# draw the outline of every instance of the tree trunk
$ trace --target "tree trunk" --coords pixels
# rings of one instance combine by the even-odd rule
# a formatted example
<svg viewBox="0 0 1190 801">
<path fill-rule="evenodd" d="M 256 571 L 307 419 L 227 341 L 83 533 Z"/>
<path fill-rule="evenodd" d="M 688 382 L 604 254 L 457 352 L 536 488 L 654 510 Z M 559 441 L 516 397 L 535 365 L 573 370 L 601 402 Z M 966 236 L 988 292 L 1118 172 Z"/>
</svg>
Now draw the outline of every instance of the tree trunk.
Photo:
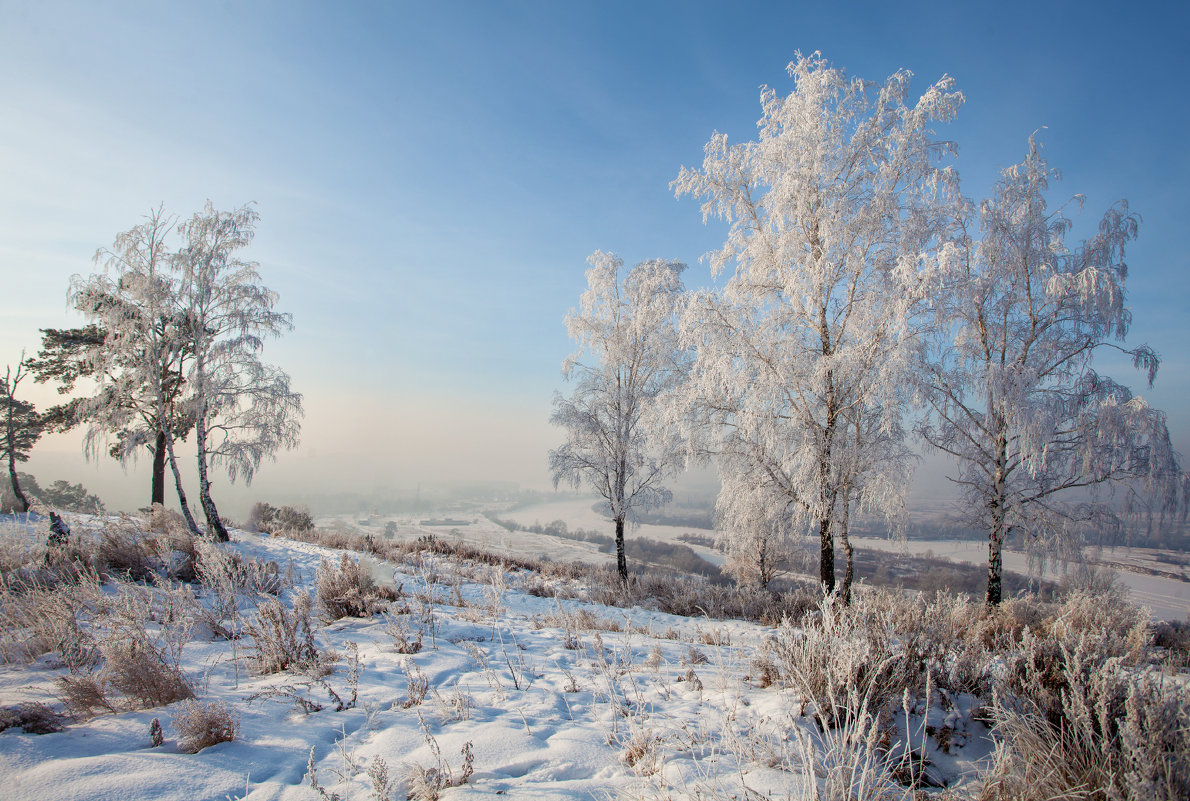
<svg viewBox="0 0 1190 801">
<path fill-rule="evenodd" d="M 840 538 L 845 553 L 846 561 L 845 572 L 840 595 L 842 603 L 846 606 L 850 604 L 854 571 L 853 556 L 853 547 L 850 543 L 848 533 L 848 525 L 846 521 L 840 522 Z"/>
<path fill-rule="evenodd" d="M 618 574 L 621 584 L 627 584 L 628 580 L 628 573 L 626 560 L 624 530 L 625 519 L 622 515 L 615 518 L 616 533 L 617 565 Z"/>
<path fill-rule="evenodd" d="M 767 557 L 768 544 L 766 540 L 761 542 L 759 550 L 758 567 L 757 582 L 761 591 L 767 590 L 771 579 L 769 575 L 770 566 Z"/>
<path fill-rule="evenodd" d="M 986 606 L 993 607 L 999 605 L 1002 600 L 1002 549 L 1003 539 L 1002 520 L 993 524 L 993 528 L 989 538 L 989 555 Z"/>
<path fill-rule="evenodd" d="M 200 500 L 208 525 L 208 531 L 211 537 L 217 542 L 229 542 L 229 535 L 221 519 L 210 493 L 210 484 L 208 476 L 206 442 L 205 414 L 200 411 L 195 429 L 198 451 L 197 461 L 199 476 Z"/>
<path fill-rule="evenodd" d="M 150 506 L 159 504 L 164 506 L 166 449 L 166 436 L 164 432 L 159 430 L 157 433 L 154 451 Z"/>
<path fill-rule="evenodd" d="M 830 518 L 822 518 L 820 522 L 820 582 L 826 593 L 833 593 L 835 588 L 834 553 L 833 535 Z"/>
<path fill-rule="evenodd" d="M 21 490 L 16 469 L 14 449 L 10 446 L 8 464 L 10 481 L 16 505 L 15 512 L 20 513 L 27 513 L 29 508 L 28 500 Z"/>
<path fill-rule="evenodd" d="M 987 586 L 986 605 L 990 607 L 1000 605 L 1002 598 L 1002 549 L 1006 534 L 1006 492 L 1007 436 L 1003 429 L 1002 418 L 994 418 L 1000 430 L 996 443 L 996 454 L 997 462 L 993 480 L 992 497 L 989 503 L 992 524 L 989 536 L 988 582 Z"/>
<path fill-rule="evenodd" d="M 172 436 L 167 434 L 165 439 L 169 465 L 173 474 L 181 511 L 189 529 L 194 536 L 202 536 L 188 505 L 188 501 L 183 486 L 173 446 Z"/>
</svg>

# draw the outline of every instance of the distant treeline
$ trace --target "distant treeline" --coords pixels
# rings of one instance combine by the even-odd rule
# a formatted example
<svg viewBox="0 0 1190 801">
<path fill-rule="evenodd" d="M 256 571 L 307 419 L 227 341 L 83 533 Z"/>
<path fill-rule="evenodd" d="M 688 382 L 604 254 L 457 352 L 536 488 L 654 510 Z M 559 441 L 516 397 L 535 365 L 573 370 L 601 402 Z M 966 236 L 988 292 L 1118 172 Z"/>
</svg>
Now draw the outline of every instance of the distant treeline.
<svg viewBox="0 0 1190 801">
<path fill-rule="evenodd" d="M 1190 526 L 1163 521 L 1165 525 L 1155 526 L 1150 532 L 1137 531 L 1135 527 L 1121 526 L 1118 530 L 1101 532 L 1090 544 L 1103 546 L 1126 545 L 1185 552 L 1190 552 Z M 904 534 L 907 540 L 950 540 L 987 542 L 988 532 L 940 516 L 914 520 L 907 524 Z M 709 530 L 715 530 L 714 509 L 697 507 L 681 507 L 649 510 L 638 514 L 638 521 L 647 524 L 678 526 Z M 887 538 L 891 533 L 888 525 L 880 520 L 852 520 L 850 530 L 852 536 Z M 715 537 L 688 532 L 678 539 L 691 544 L 715 548 Z M 598 513 L 604 513 L 600 503 L 591 506 Z"/>
<path fill-rule="evenodd" d="M 637 513 L 637 518 L 640 523 L 712 530 L 716 528 L 714 509 L 708 506 L 682 507 L 665 507 Z M 905 535 L 909 539 L 985 540 L 987 533 L 945 520 L 930 519 L 913 521 L 906 528 Z M 879 520 L 852 519 L 850 528 L 851 534 L 857 536 L 886 537 L 890 532 L 887 524 Z M 592 505 L 592 510 L 601 514 L 606 512 L 601 503 Z M 707 544 L 689 539 L 690 535 L 684 535 L 681 539 L 698 544 Z"/>
<path fill-rule="evenodd" d="M 712 509 L 670 509 L 660 508 L 637 513 L 638 522 L 649 524 L 686 527 L 704 529 L 714 529 L 714 513 Z"/>
<path fill-rule="evenodd" d="M 716 540 L 713 536 L 691 533 L 687 533 L 678 536 L 678 539 L 687 544 L 700 546 L 713 549 L 717 546 Z"/>
</svg>

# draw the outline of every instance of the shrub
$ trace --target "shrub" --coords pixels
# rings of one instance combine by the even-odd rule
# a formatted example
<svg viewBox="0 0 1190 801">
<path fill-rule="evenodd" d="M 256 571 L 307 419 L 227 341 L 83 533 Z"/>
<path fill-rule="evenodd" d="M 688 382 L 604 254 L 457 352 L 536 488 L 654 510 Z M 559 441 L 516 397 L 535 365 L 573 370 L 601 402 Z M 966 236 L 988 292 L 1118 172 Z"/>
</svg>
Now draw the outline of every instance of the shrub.
<svg viewBox="0 0 1190 801">
<path fill-rule="evenodd" d="M 103 572 L 134 581 L 142 581 L 150 579 L 153 575 L 155 566 L 152 552 L 145 536 L 140 530 L 139 522 L 127 517 L 122 517 L 117 521 L 108 523 L 101 534 L 97 549 L 96 558 Z"/>
<path fill-rule="evenodd" d="M 289 506 L 276 507 L 264 502 L 257 502 L 252 508 L 249 514 L 249 518 L 245 526 L 250 531 L 259 531 L 273 535 L 283 532 L 292 533 L 308 532 L 314 529 L 313 520 L 308 510 Z"/>
<path fill-rule="evenodd" d="M 104 662 L 102 675 L 108 686 L 124 694 L 133 704 L 148 708 L 166 705 L 180 700 L 192 698 L 194 694 L 193 688 L 179 667 L 170 663 L 163 653 L 144 638 L 127 642 L 110 636 L 101 646 Z"/>
<path fill-rule="evenodd" d="M 0 708 L 0 731 L 10 728 L 20 727 L 26 732 L 34 734 L 44 734 L 62 731 L 64 727 L 62 716 L 46 705 L 38 702 L 26 702 L 13 707 Z"/>
<path fill-rule="evenodd" d="M 177 733 L 179 750 L 188 753 L 196 753 L 210 746 L 220 743 L 233 741 L 237 737 L 239 726 L 239 718 L 228 705 L 217 701 L 201 702 L 192 700 L 183 702 L 173 720 L 173 727 Z"/>
<path fill-rule="evenodd" d="M 842 607 L 834 595 L 824 595 L 818 611 L 804 616 L 800 627 L 795 628 L 787 621 L 780 627 L 773 645 L 774 657 L 780 673 L 787 684 L 801 693 L 804 703 L 813 703 L 817 717 L 825 729 L 843 720 L 859 720 L 866 714 L 877 715 L 893 697 L 901 695 L 907 674 L 903 653 L 895 647 L 891 619 L 886 610 L 871 609 L 859 599 L 850 607 Z"/>
<path fill-rule="evenodd" d="M 98 676 L 91 675 L 61 677 L 57 680 L 59 695 L 71 716 L 81 720 L 103 712 L 115 713 L 118 709 L 108 697 L 103 683 Z"/>
<path fill-rule="evenodd" d="M 365 567 L 343 552 L 337 565 L 326 559 L 321 559 L 316 575 L 316 596 L 327 620 L 331 621 L 346 617 L 364 617 L 383 610 L 386 606 L 381 589 L 375 583 Z"/>
<path fill-rule="evenodd" d="M 1099 662 L 1066 652 L 1063 690 L 1056 706 L 1044 708 L 1031 700 L 1015 700 L 997 695 L 993 713 L 998 742 L 991 768 L 984 777 L 980 800 L 991 801 L 1066 798 L 1104 799 L 1108 798 L 1168 800 L 1190 798 L 1190 688 L 1150 671 L 1139 672 L 1123 666 L 1119 657 Z"/>
<path fill-rule="evenodd" d="M 66 705 L 76 716 L 85 717 L 97 712 L 117 710 L 121 696 L 128 707 L 155 707 L 194 697 L 193 689 L 181 668 L 182 650 L 188 642 L 193 621 L 195 601 L 188 588 L 167 591 L 130 584 L 118 584 L 114 594 L 94 600 L 88 636 L 93 640 L 99 668 L 87 667 L 95 672 L 59 679 L 59 690 Z M 146 627 L 149 619 L 158 623 L 152 635 Z"/>
<path fill-rule="evenodd" d="M 292 666 L 311 667 L 320 662 L 321 654 L 314 641 L 310 595 L 301 592 L 295 599 L 292 613 L 288 612 L 283 604 L 275 599 L 268 599 L 258 607 L 257 614 L 246 630 L 255 643 L 253 656 L 258 672 L 265 674 L 281 672 Z"/>
<path fill-rule="evenodd" d="M 1163 621 L 1155 625 L 1153 633 L 1154 640 L 1153 644 L 1163 651 L 1165 661 L 1174 668 L 1185 669 L 1190 666 L 1190 622 L 1184 621 Z"/>
</svg>

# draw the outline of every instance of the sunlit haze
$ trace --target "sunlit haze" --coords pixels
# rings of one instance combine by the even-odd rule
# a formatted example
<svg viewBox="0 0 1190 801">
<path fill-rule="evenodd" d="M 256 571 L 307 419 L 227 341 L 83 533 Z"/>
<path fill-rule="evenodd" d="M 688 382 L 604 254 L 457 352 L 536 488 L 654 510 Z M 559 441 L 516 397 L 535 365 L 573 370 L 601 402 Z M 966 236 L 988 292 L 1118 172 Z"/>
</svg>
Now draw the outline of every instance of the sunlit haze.
<svg viewBox="0 0 1190 801">
<path fill-rule="evenodd" d="M 914 71 L 917 94 L 946 73 L 967 97 L 956 122 L 937 131 L 960 145 L 955 165 L 970 196 L 984 196 L 1001 168 L 1020 161 L 1035 130 L 1063 178 L 1051 196 L 1086 195 L 1075 233 L 1090 234 L 1104 209 L 1124 197 L 1144 220 L 1129 252 L 1130 344 L 1149 343 L 1164 359 L 1152 391 L 1126 361 L 1096 364 L 1167 412 L 1176 447 L 1190 453 L 1189 252 L 1183 243 L 1190 206 L 1187 5 L 1140 3 L 1123 15 L 1115 4 L 824 4 L 596 3 L 0 2 L 0 368 L 38 350 L 41 328 L 83 325 L 65 303 L 70 276 L 96 271 L 91 256 L 159 204 L 185 218 L 210 201 L 223 210 L 254 200 L 261 219 L 248 251 L 296 329 L 266 345 L 264 358 L 288 371 L 306 406 L 300 446 L 263 465 L 252 487 L 215 486 L 234 516 L 259 497 L 285 503 L 327 495 L 488 480 L 548 489 L 547 454 L 562 438 L 548 423 L 553 392 L 564 389 L 560 363 L 573 348 L 562 320 L 585 288 L 586 257 L 596 249 L 618 252 L 628 263 L 659 257 L 686 261 L 688 286 L 712 283 L 702 255 L 724 241 L 723 222 L 703 223 L 696 199 L 675 199 L 670 183 L 683 165 L 697 166 L 714 130 L 739 141 L 755 136 L 760 86 L 791 90 L 785 67 L 798 53 L 817 51 L 850 74 L 878 82 L 902 66 Z M 150 460 L 124 468 L 106 456 L 86 463 L 78 430 L 42 439 L 25 468 L 45 485 L 59 478 L 84 484 L 115 509 L 147 503 Z M 944 495 L 946 465 L 930 461 L 917 481 L 917 499 Z M 57 401 L 52 387 L 35 386 L 26 395 L 40 406 Z"/>
</svg>

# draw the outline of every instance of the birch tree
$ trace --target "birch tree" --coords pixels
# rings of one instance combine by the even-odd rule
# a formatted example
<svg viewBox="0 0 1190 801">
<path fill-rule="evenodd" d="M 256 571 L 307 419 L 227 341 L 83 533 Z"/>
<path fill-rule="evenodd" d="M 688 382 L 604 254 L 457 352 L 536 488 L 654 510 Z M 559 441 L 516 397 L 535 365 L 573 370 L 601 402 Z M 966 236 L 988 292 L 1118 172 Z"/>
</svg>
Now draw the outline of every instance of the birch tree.
<svg viewBox="0 0 1190 801">
<path fill-rule="evenodd" d="M 952 119 L 963 99 L 945 76 L 909 105 L 909 71 L 898 71 L 879 86 L 846 76 L 816 53 L 788 65 L 795 89 L 785 97 L 765 87 L 757 140 L 731 145 L 724 134 L 715 134 L 707 144 L 701 169 L 683 168 L 673 186 L 677 195 L 701 198 L 704 222 L 714 216 L 730 224 L 727 242 L 708 256 L 715 276 L 733 268 L 722 290 L 695 293 L 683 318 L 684 340 L 696 353 L 681 415 L 695 455 L 717 459 L 724 482 L 743 464 L 751 478 L 764 484 L 762 496 L 788 507 L 794 529 L 818 528 L 821 582 L 827 591 L 835 591 L 835 539 L 857 504 L 889 513 L 901 505 L 908 468 L 904 451 L 895 446 L 906 399 L 900 389 L 910 361 L 911 319 L 922 296 L 920 268 L 937 250 L 941 203 L 954 184 L 953 172 L 938 165 L 953 147 L 934 138 L 930 125 Z M 722 492 L 719 509 L 729 509 L 735 498 Z"/>
<path fill-rule="evenodd" d="M 179 276 L 178 303 L 188 323 L 188 347 L 193 356 L 188 374 L 189 402 L 194 421 L 200 500 L 211 534 L 221 542 L 229 538 L 212 496 L 209 472 L 212 465 L 224 465 L 232 481 L 241 476 L 249 483 L 262 459 L 273 457 L 278 449 L 296 446 L 300 429 L 301 395 L 292 391 L 286 373 L 262 363 L 259 357 L 264 339 L 292 329 L 291 315 L 274 311 L 278 294 L 261 285 L 257 265 L 236 255 L 252 241 L 259 216 L 250 204 L 229 212 L 216 211 L 209 201 L 203 210 L 178 227 L 185 242 L 174 257 Z"/>
<path fill-rule="evenodd" d="M 674 315 L 683 287 L 680 276 L 686 265 L 673 261 L 652 260 L 639 263 L 623 276 L 623 262 L 616 255 L 596 251 L 589 259 L 588 288 L 581 297 L 580 309 L 566 317 L 567 330 L 580 349 L 562 365 L 565 378 L 575 386 L 568 398 L 556 393 L 551 422 L 566 430 L 567 442 L 549 453 L 549 465 L 556 488 L 562 481 L 577 487 L 585 484 L 605 499 L 607 512 L 614 521 L 618 572 L 621 583 L 628 580 L 623 530 L 635 513 L 667 503 L 672 495 L 662 484 L 678 467 L 682 447 L 671 431 L 658 424 L 664 399 L 684 378 L 684 358 L 678 347 Z"/>
<path fill-rule="evenodd" d="M 761 590 L 766 590 L 774 579 L 789 568 L 793 557 L 794 534 L 788 498 L 775 490 L 757 464 L 730 464 L 725 453 L 719 467 L 722 483 L 716 511 L 717 543 L 726 554 L 725 569 L 742 585 L 752 585 Z"/>
<path fill-rule="evenodd" d="M 1115 519 L 1143 496 L 1163 514 L 1185 508 L 1188 486 L 1172 447 L 1164 416 L 1127 388 L 1092 369 L 1093 355 L 1108 349 L 1126 354 L 1152 385 L 1160 360 L 1148 346 L 1124 346 L 1132 315 L 1125 304 L 1125 246 L 1137 236 L 1139 219 L 1123 201 L 1104 213 L 1094 237 L 1071 246 L 1067 241 L 1072 225 L 1063 208 L 1051 209 L 1045 200 L 1050 180 L 1056 179 L 1032 136 L 1025 161 L 1004 170 L 991 198 L 960 213 L 956 246 L 942 265 L 936 314 L 940 334 L 922 349 L 922 397 L 929 411 L 919 431 L 928 445 L 954 458 L 967 516 L 988 531 L 987 604 L 1002 601 L 1002 547 L 1011 538 L 1031 547 L 1051 550 L 1071 542 L 1080 529 Z M 1123 491 L 1114 508 L 1103 493 L 1110 488 Z"/>
</svg>

